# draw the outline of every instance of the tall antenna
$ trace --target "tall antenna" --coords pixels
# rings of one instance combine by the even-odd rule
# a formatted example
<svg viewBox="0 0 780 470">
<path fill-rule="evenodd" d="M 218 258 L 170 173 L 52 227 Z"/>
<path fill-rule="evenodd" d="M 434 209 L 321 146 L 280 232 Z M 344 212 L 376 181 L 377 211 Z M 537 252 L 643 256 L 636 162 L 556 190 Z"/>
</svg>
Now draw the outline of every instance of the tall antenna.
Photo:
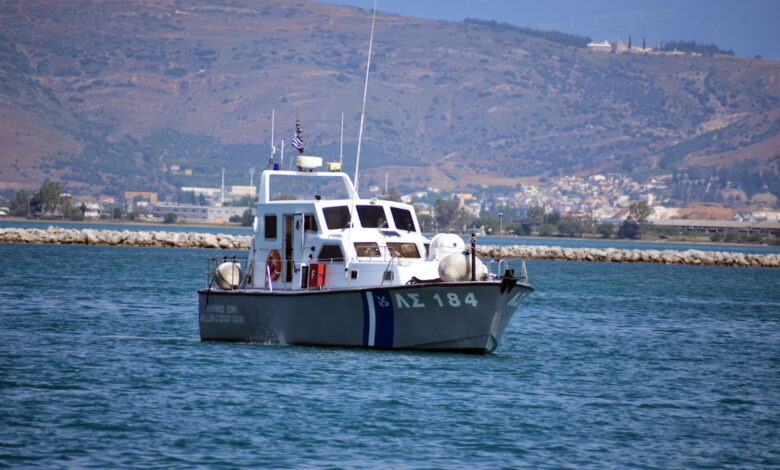
<svg viewBox="0 0 780 470">
<path fill-rule="evenodd" d="M 361 146 L 365 113 L 368 81 L 369 75 L 371 54 L 372 48 L 377 5 L 378 0 L 374 0 L 374 4 L 368 54 L 368 58 L 366 69 L 362 107 L 357 148 L 355 173 L 354 182 L 354 189 L 351 202 L 350 211 L 350 228 L 354 227 L 355 214 L 358 195 L 358 186 L 359 166 Z M 351 277 L 349 272 L 351 267 L 352 257 L 346 257 L 345 266 L 345 279 L 350 281 Z M 347 232 L 347 247 L 351 246 L 351 240 L 352 229 Z"/>
<path fill-rule="evenodd" d="M 268 168 L 273 169 L 274 158 L 276 151 L 276 147 L 274 144 L 274 138 L 275 116 L 275 109 L 272 109 L 272 113 L 271 142 L 271 155 L 269 161 Z"/>
<path fill-rule="evenodd" d="M 339 163 L 342 164 L 343 162 L 343 140 L 344 120 L 344 114 L 342 111 L 341 116 L 341 122 L 340 143 L 340 150 Z"/>
<path fill-rule="evenodd" d="M 284 147 L 285 141 L 283 138 L 281 141 L 281 165 L 280 167 L 283 171 L 284 169 Z"/>
<path fill-rule="evenodd" d="M 371 29 L 366 70 L 362 107 L 361 114 L 358 140 L 357 147 L 356 164 L 354 182 L 355 191 L 357 194 L 358 187 L 359 165 L 363 130 L 365 113 L 366 106 L 367 90 L 369 74 L 372 48 L 377 5 L 378 0 L 375 0 L 374 5 Z"/>
</svg>

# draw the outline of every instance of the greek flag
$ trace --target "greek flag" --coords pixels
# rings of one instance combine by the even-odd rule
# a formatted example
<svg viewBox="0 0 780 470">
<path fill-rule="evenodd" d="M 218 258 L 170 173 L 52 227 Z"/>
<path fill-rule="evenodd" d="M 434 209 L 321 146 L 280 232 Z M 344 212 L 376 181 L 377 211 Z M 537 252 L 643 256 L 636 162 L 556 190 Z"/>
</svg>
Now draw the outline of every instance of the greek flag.
<svg viewBox="0 0 780 470">
<path fill-rule="evenodd" d="M 295 148 L 300 152 L 304 152 L 304 144 L 302 138 L 298 135 L 297 134 L 293 140 L 292 139 L 291 145 Z"/>
</svg>

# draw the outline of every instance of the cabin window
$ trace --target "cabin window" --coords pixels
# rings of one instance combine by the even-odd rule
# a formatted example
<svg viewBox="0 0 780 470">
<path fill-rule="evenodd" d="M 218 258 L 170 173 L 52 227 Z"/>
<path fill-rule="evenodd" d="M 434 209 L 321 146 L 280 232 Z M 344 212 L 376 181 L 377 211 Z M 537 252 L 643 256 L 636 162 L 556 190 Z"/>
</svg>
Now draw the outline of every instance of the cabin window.
<svg viewBox="0 0 780 470">
<path fill-rule="evenodd" d="M 277 215 L 265 215 L 264 220 L 264 229 L 265 239 L 277 239 Z"/>
<path fill-rule="evenodd" d="M 356 207 L 362 228 L 387 228 L 388 224 L 383 207 L 375 205 L 360 205 Z"/>
<path fill-rule="evenodd" d="M 344 259 L 342 250 L 340 244 L 324 244 L 321 249 L 318 256 L 318 261 L 329 262 L 340 262 Z"/>
<path fill-rule="evenodd" d="M 332 230 L 337 229 L 344 229 L 349 228 L 350 218 L 349 210 L 347 206 L 338 206 L 334 207 L 329 207 L 323 208 L 323 214 L 327 228 Z"/>
<path fill-rule="evenodd" d="M 420 258 L 420 254 L 417 245 L 413 243 L 402 243 L 388 242 L 387 245 L 389 251 L 393 256 L 397 256 L 401 258 Z"/>
<path fill-rule="evenodd" d="M 381 255 L 379 247 L 377 243 L 373 242 L 355 242 L 354 245 L 356 253 L 358 257 L 380 257 Z"/>
<path fill-rule="evenodd" d="M 397 229 L 411 232 L 415 232 L 416 230 L 412 213 L 408 210 L 396 207 L 392 207 L 391 211 L 394 222 Z"/>
<path fill-rule="evenodd" d="M 315 215 L 307 212 L 304 216 L 304 230 L 311 232 L 318 232 L 317 220 Z"/>
</svg>

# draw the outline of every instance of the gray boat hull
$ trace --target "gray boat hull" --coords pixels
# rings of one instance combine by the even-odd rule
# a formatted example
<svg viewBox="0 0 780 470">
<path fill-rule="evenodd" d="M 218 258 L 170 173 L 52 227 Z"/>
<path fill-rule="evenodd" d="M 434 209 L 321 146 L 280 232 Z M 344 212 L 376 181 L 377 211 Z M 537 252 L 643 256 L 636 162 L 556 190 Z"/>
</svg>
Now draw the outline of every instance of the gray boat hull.
<svg viewBox="0 0 780 470">
<path fill-rule="evenodd" d="M 497 346 L 509 321 L 523 298 L 534 290 L 526 283 L 480 282 L 420 284 L 382 288 L 268 292 L 269 291 L 205 289 L 199 291 L 199 323 L 201 340 L 245 341 L 280 344 L 448 351 L 484 354 L 493 351 Z"/>
</svg>

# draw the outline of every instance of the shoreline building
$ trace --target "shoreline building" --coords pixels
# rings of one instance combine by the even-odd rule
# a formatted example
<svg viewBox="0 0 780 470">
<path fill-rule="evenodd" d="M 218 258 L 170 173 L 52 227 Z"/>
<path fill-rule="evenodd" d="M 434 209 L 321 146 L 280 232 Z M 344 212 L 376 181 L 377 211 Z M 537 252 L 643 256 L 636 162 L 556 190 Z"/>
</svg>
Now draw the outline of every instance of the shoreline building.
<svg viewBox="0 0 780 470">
<path fill-rule="evenodd" d="M 222 223 L 227 223 L 231 217 L 238 216 L 240 218 L 247 209 L 255 211 L 251 208 L 236 206 L 208 206 L 173 204 L 158 204 L 153 207 L 152 212 L 152 217 L 163 219 L 167 214 L 171 213 L 177 215 L 177 220 L 197 222 Z"/>
</svg>

